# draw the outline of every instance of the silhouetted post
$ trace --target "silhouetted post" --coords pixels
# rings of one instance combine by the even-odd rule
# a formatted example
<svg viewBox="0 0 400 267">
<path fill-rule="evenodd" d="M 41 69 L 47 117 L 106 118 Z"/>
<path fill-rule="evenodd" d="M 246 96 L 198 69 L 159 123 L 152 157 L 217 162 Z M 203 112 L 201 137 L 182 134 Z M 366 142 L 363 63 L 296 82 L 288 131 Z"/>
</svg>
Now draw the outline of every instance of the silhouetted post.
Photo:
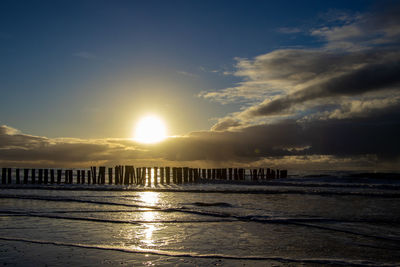
<svg viewBox="0 0 400 267">
<path fill-rule="evenodd" d="M 81 175 L 80 170 L 78 170 L 76 171 L 77 175 L 77 184 L 81 184 Z"/>
<path fill-rule="evenodd" d="M 8 175 L 7 180 L 8 184 L 11 184 L 12 182 L 12 169 L 10 168 L 7 169 Z"/>
<path fill-rule="evenodd" d="M 236 168 L 233 169 L 233 174 L 234 180 L 238 180 L 239 178 L 237 177 L 239 177 L 238 173 L 238 169 Z"/>
<path fill-rule="evenodd" d="M 183 172 L 183 168 L 179 167 L 178 169 L 177 167 L 177 182 L 178 184 L 182 184 L 183 182 L 183 174 L 182 176 Z"/>
<path fill-rule="evenodd" d="M 87 184 L 91 184 L 91 170 L 88 170 L 87 172 L 87 176 L 88 180 Z"/>
<path fill-rule="evenodd" d="M 85 184 L 85 170 L 81 170 L 81 184 Z"/>
<path fill-rule="evenodd" d="M 189 181 L 189 169 L 188 167 L 184 167 L 183 170 L 183 182 L 186 183 Z"/>
<path fill-rule="evenodd" d="M 280 171 L 278 168 L 276 171 L 276 178 L 279 179 L 280 177 Z"/>
<path fill-rule="evenodd" d="M 39 169 L 38 179 L 38 183 L 41 184 L 42 184 L 43 180 L 43 169 Z"/>
<path fill-rule="evenodd" d="M 281 170 L 280 173 L 280 177 L 283 178 L 287 178 L 287 170 Z"/>
<path fill-rule="evenodd" d="M 177 182 L 177 169 L 176 167 L 172 167 L 172 181 L 175 185 Z"/>
<path fill-rule="evenodd" d="M 240 168 L 239 171 L 239 179 L 241 180 L 245 180 L 245 172 L 243 168 Z"/>
<path fill-rule="evenodd" d="M 216 173 L 215 178 L 217 179 L 221 179 L 222 175 L 221 172 L 221 168 L 220 170 L 219 168 L 215 170 Z"/>
<path fill-rule="evenodd" d="M 54 169 L 50 169 L 50 183 L 53 184 L 54 184 L 55 180 L 55 173 Z"/>
<path fill-rule="evenodd" d="M 255 181 L 257 180 L 257 169 L 253 169 L 252 174 L 252 180 Z"/>
<path fill-rule="evenodd" d="M 136 182 L 136 174 L 135 167 L 133 166 L 131 166 L 132 171 L 131 176 L 131 184 L 135 184 Z"/>
<path fill-rule="evenodd" d="M 170 184 L 170 167 L 165 167 L 165 172 L 166 184 Z"/>
<path fill-rule="evenodd" d="M 271 170 L 271 178 L 274 179 L 276 178 L 275 174 L 275 170 Z"/>
<path fill-rule="evenodd" d="M 105 184 L 105 179 L 106 167 L 102 166 L 100 166 L 99 168 L 98 181 L 97 179 L 98 183 L 99 184 Z"/>
<path fill-rule="evenodd" d="M 6 168 L 2 168 L 2 184 L 6 184 L 7 182 L 7 169 Z"/>
<path fill-rule="evenodd" d="M 23 183 L 26 184 L 28 183 L 29 169 L 26 169 L 25 167 L 24 172 L 24 179 Z"/>
<path fill-rule="evenodd" d="M 68 184 L 69 182 L 69 172 L 70 171 L 66 170 L 64 172 L 64 184 Z"/>
<path fill-rule="evenodd" d="M 140 183 L 144 186 L 146 183 L 146 167 L 142 167 L 142 183 Z"/>
<path fill-rule="evenodd" d="M 113 168 L 108 168 L 108 184 L 111 185 L 112 185 L 113 181 Z"/>
<path fill-rule="evenodd" d="M 48 169 L 44 169 L 44 184 L 48 184 Z"/>
<path fill-rule="evenodd" d="M 212 169 L 212 179 L 215 180 L 216 178 L 216 169 Z"/>
<path fill-rule="evenodd" d="M 16 184 L 20 184 L 20 170 L 21 169 L 17 168 L 15 169 L 16 183 Z"/>
<path fill-rule="evenodd" d="M 165 178 L 164 171 L 164 167 L 160 167 L 160 183 L 163 184 L 164 184 L 164 176 Z"/>
<path fill-rule="evenodd" d="M 188 168 L 188 180 L 190 183 L 194 182 L 193 176 L 194 170 L 193 168 Z"/>
<path fill-rule="evenodd" d="M 35 169 L 31 169 L 31 184 L 35 184 L 36 182 L 36 170 Z"/>
<path fill-rule="evenodd" d="M 229 180 L 233 180 L 233 170 L 234 169 L 230 168 L 228 170 L 228 178 Z"/>
<path fill-rule="evenodd" d="M 264 180 L 264 169 L 263 168 L 259 168 L 258 177 L 261 179 L 259 180 Z"/>
<path fill-rule="evenodd" d="M 141 170 L 140 168 L 136 168 L 136 178 L 137 176 L 136 180 L 136 184 L 138 185 L 141 184 Z"/>
<path fill-rule="evenodd" d="M 199 180 L 199 170 L 198 169 L 194 169 L 194 181 L 196 184 Z"/>
<path fill-rule="evenodd" d="M 207 175 L 206 179 L 209 180 L 211 179 L 212 171 L 211 169 L 207 169 Z"/>
<path fill-rule="evenodd" d="M 154 185 L 158 185 L 158 173 L 157 175 L 158 171 L 158 167 L 153 167 L 154 171 Z"/>
<path fill-rule="evenodd" d="M 271 179 L 272 178 L 271 175 L 271 169 L 269 168 L 267 168 L 267 176 L 266 174 L 267 178 L 267 179 Z"/>
<path fill-rule="evenodd" d="M 57 171 L 57 184 L 60 184 L 61 182 L 62 171 L 63 170 L 59 169 Z"/>
<path fill-rule="evenodd" d="M 97 170 L 96 166 L 92 166 L 91 169 L 92 184 L 96 184 Z"/>
</svg>

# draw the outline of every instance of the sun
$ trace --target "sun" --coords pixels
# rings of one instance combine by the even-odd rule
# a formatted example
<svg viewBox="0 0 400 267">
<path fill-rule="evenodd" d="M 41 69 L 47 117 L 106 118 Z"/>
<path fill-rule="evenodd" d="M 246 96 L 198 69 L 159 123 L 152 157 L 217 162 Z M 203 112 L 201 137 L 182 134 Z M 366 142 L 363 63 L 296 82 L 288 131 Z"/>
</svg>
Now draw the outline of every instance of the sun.
<svg viewBox="0 0 400 267">
<path fill-rule="evenodd" d="M 154 115 L 149 115 L 140 119 L 136 126 L 134 136 L 135 140 L 141 143 L 156 143 L 162 141 L 167 137 L 167 133 L 165 124 L 162 119 Z"/>
</svg>

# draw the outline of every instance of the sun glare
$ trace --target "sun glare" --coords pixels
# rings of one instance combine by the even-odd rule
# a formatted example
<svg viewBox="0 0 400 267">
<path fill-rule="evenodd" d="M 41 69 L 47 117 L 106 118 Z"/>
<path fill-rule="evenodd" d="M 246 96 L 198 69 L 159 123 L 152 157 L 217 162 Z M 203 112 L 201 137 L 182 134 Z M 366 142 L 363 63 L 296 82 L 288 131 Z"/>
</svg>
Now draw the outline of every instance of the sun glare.
<svg viewBox="0 0 400 267">
<path fill-rule="evenodd" d="M 167 136 L 165 123 L 159 118 L 156 116 L 150 115 L 152 116 L 148 116 L 144 117 L 137 123 L 135 131 L 134 139 L 139 142 L 144 143 L 156 143 L 164 140 Z"/>
</svg>

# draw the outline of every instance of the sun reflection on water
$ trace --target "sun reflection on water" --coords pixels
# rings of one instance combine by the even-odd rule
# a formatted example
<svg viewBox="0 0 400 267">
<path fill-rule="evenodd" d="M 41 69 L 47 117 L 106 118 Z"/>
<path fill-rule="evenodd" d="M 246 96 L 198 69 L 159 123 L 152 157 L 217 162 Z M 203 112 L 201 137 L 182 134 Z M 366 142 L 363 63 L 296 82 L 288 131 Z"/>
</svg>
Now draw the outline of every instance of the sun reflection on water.
<svg viewBox="0 0 400 267">
<path fill-rule="evenodd" d="M 158 230 L 157 224 L 151 223 L 143 223 L 144 229 L 139 232 L 138 235 L 143 239 L 141 240 L 145 245 L 150 246 L 154 246 L 154 242 L 153 235 L 154 231 Z M 144 202 L 145 206 L 146 205 L 156 206 L 159 200 L 159 193 L 155 192 L 141 192 L 140 195 L 140 200 Z M 147 212 L 142 212 L 141 219 L 144 221 L 152 222 L 155 218 L 157 214 L 155 213 L 157 212 L 149 211 L 145 211 Z"/>
</svg>

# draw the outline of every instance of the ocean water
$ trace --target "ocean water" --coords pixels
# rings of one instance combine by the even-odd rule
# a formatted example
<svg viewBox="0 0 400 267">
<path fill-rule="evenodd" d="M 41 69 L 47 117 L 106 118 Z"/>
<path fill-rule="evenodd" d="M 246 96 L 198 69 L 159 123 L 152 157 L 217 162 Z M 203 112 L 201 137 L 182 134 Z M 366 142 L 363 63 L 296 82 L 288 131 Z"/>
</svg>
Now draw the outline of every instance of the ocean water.
<svg viewBox="0 0 400 267">
<path fill-rule="evenodd" d="M 0 191 L 0 263 L 13 266 L 163 266 L 329 266 L 400 266 L 400 181 L 383 177 L 375 178 L 336 175 L 307 177 L 299 176 L 257 184 L 220 182 L 179 185 L 159 185 L 154 187 L 81 185 L 35 186 L 25 185 L 1 186 Z"/>
</svg>

